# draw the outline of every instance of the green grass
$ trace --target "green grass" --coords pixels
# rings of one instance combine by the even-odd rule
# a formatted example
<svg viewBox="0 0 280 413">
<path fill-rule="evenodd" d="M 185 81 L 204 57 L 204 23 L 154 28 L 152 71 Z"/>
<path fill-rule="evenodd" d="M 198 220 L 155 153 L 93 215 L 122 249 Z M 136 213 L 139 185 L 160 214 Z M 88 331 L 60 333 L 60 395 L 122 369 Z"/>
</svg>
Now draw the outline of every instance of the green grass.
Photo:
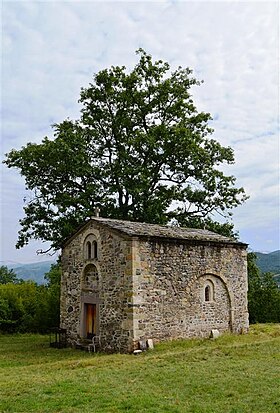
<svg viewBox="0 0 280 413">
<path fill-rule="evenodd" d="M 93 354 L 70 349 L 55 349 L 49 347 L 48 337 L 35 335 L 0 336 L 0 413 L 36 412 L 45 413 L 51 412 L 80 413 L 113 413 L 117 412 L 150 413 L 162 412 L 171 413 L 237 413 L 280 412 L 280 325 L 252 325 L 249 334 L 240 336 L 224 335 L 215 340 L 188 340 L 163 343 L 156 346 L 155 350 L 137 355 L 115 355 Z"/>
</svg>

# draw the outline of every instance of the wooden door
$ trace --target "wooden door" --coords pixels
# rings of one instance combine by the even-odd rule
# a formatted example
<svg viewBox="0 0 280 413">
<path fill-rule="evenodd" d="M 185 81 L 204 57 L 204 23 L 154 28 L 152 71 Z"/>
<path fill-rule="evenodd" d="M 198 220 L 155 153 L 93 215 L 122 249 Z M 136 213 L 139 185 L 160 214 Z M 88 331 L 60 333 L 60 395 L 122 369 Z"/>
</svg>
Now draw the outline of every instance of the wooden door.
<svg viewBox="0 0 280 413">
<path fill-rule="evenodd" d="M 90 339 L 96 334 L 96 304 L 86 304 L 86 336 L 89 340 Z"/>
</svg>

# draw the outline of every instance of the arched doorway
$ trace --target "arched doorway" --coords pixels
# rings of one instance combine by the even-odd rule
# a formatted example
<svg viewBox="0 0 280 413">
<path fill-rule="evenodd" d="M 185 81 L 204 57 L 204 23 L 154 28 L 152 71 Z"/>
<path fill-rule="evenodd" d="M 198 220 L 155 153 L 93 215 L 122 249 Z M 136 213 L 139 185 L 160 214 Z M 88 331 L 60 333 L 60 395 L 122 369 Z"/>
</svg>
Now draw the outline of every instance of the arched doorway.
<svg viewBox="0 0 280 413">
<path fill-rule="evenodd" d="M 90 339 L 95 335 L 99 335 L 99 275 L 98 270 L 96 265 L 92 263 L 88 263 L 85 267 L 82 273 L 81 284 L 81 308 L 80 331 L 80 335 L 85 338 Z"/>
</svg>

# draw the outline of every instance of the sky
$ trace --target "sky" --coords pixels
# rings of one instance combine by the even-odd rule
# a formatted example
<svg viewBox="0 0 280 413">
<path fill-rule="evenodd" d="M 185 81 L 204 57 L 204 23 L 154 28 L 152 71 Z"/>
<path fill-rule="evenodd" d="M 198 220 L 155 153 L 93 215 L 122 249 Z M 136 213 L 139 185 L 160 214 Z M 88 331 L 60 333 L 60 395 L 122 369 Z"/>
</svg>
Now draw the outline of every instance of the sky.
<svg viewBox="0 0 280 413">
<path fill-rule="evenodd" d="M 1 69 L 1 161 L 11 149 L 19 149 L 29 142 L 40 143 L 45 136 L 53 137 L 52 124 L 61 122 L 67 118 L 79 119 L 81 106 L 78 102 L 81 88 L 90 85 L 96 72 L 114 65 L 126 66 L 129 72 L 139 60 L 135 52 L 140 46 L 156 60 L 161 59 L 170 63 L 172 71 L 179 66 L 191 68 L 195 77 L 205 82 L 191 90 L 198 111 L 210 112 L 213 118 L 211 125 L 215 130 L 213 137 L 223 145 L 233 147 L 235 155 L 235 164 L 226 167 L 224 171 L 237 178 L 236 186 L 244 188 L 250 199 L 234 210 L 233 221 L 242 241 L 249 244 L 249 250 L 269 252 L 279 249 L 279 6 L 277 1 L 136 1 L 1 1 L 2 44 Z M 19 250 L 15 249 L 20 220 L 23 216 L 23 199 L 26 195 L 24 178 L 19 175 L 18 171 L 1 166 L 1 228 L 0 265 L 7 262 L 22 263 L 49 260 L 55 257 L 38 256 L 35 251 L 43 246 L 38 240 Z"/>
</svg>

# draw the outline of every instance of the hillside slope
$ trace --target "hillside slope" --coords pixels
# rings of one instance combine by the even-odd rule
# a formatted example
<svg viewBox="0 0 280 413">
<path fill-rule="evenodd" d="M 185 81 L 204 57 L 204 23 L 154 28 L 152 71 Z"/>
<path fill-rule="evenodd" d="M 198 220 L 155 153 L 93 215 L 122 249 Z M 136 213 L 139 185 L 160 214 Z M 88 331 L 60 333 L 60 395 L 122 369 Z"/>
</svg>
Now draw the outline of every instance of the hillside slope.
<svg viewBox="0 0 280 413">
<path fill-rule="evenodd" d="M 39 284 L 44 284 L 45 282 L 44 276 L 50 269 L 51 265 L 55 263 L 55 261 L 41 261 L 43 262 L 38 262 L 27 264 L 23 264 L 15 265 L 11 264 L 7 265 L 9 269 L 14 269 L 12 270 L 16 273 L 17 277 L 23 279 L 24 281 L 28 280 L 32 280 Z"/>
<path fill-rule="evenodd" d="M 32 280 L 40 284 L 45 283 L 44 277 L 45 273 L 49 271 L 51 266 L 56 261 L 45 261 L 41 262 L 37 262 L 28 264 L 7 264 L 8 268 L 14 270 L 18 277 L 24 280 Z M 271 272 L 280 275 L 280 250 L 269 253 L 255 252 L 257 259 L 256 263 L 259 268 L 262 272 Z"/>
<path fill-rule="evenodd" d="M 275 251 L 270 253 L 266 253 L 256 252 L 257 259 L 256 263 L 259 268 L 262 272 L 272 272 L 276 274 L 280 274 L 280 250 Z"/>
</svg>

